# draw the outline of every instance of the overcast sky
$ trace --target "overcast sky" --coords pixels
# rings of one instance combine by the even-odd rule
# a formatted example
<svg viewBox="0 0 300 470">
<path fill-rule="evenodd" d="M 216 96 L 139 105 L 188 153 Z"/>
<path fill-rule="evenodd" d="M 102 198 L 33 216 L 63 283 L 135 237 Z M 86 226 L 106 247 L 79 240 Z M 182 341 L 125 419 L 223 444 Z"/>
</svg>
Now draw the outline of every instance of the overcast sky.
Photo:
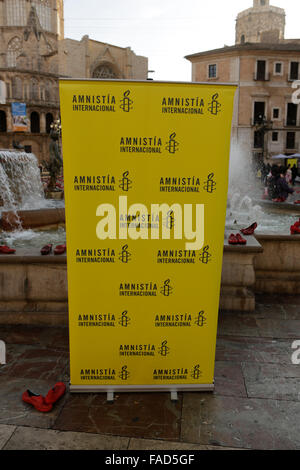
<svg viewBox="0 0 300 470">
<path fill-rule="evenodd" d="M 88 35 L 92 39 L 122 47 L 130 47 L 136 54 L 148 57 L 149 61 L 149 70 L 156 70 L 148 76 L 158 80 L 191 81 L 191 64 L 183 57 L 189 54 L 235 44 L 235 20 L 239 12 L 252 6 L 252 0 L 65 0 L 65 37 L 80 40 L 84 35 Z M 271 0 L 271 4 L 285 9 L 286 15 L 286 23 L 285 38 L 300 38 L 300 0 Z"/>
</svg>

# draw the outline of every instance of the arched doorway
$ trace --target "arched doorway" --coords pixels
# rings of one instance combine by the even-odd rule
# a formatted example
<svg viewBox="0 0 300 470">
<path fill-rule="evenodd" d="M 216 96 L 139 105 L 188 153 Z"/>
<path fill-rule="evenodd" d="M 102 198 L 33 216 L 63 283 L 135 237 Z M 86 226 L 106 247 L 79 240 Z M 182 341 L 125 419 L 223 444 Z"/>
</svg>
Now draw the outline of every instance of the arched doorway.
<svg viewBox="0 0 300 470">
<path fill-rule="evenodd" d="M 30 117 L 31 127 L 31 133 L 40 133 L 40 117 L 38 113 L 36 112 L 32 112 Z"/>
</svg>

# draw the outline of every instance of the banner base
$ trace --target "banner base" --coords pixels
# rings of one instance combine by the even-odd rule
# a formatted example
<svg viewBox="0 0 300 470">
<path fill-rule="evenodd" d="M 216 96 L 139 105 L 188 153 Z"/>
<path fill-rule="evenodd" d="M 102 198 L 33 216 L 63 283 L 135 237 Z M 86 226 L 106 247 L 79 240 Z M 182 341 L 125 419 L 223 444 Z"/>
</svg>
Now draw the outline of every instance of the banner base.
<svg viewBox="0 0 300 470">
<path fill-rule="evenodd" d="M 177 392 L 214 392 L 214 384 L 185 384 L 173 386 L 171 385 L 133 385 L 115 386 L 85 385 L 70 385 L 70 393 L 106 393 L 108 402 L 114 402 L 114 393 L 145 392 L 169 392 L 171 395 L 171 401 L 177 401 L 178 397 Z"/>
</svg>

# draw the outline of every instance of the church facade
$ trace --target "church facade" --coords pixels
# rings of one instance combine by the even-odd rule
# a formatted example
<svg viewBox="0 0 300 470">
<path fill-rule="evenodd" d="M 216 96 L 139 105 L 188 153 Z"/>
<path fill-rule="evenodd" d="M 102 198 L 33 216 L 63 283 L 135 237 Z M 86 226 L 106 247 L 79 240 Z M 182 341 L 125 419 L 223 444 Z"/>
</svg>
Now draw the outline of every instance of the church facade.
<svg viewBox="0 0 300 470">
<path fill-rule="evenodd" d="M 64 38 L 64 25 L 63 0 L 0 0 L 0 148 L 24 147 L 27 152 L 32 151 L 41 161 L 49 155 L 49 136 L 51 124 L 60 117 L 59 91 L 59 77 L 72 78 L 109 78 L 146 80 L 148 73 L 148 61 L 146 57 L 138 56 L 129 48 L 124 48 L 95 41 L 85 35 L 80 41 Z"/>
</svg>

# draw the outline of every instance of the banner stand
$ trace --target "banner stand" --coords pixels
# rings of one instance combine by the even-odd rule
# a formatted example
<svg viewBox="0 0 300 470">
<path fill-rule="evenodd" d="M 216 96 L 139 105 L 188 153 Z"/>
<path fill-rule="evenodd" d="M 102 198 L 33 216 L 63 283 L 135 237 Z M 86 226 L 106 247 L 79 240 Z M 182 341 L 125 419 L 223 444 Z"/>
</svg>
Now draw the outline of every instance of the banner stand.
<svg viewBox="0 0 300 470">
<path fill-rule="evenodd" d="M 61 79 L 60 90 L 66 219 L 70 358 L 70 391 L 77 393 L 106 393 L 108 402 L 114 402 L 116 392 L 169 392 L 171 401 L 177 401 L 179 392 L 212 392 L 214 388 L 214 373 L 228 184 L 231 126 L 236 85 L 216 83 L 190 83 L 122 80 L 81 80 Z"/>
<path fill-rule="evenodd" d="M 70 385 L 70 393 L 107 393 L 107 402 L 114 402 L 114 393 L 154 392 L 169 392 L 171 401 L 178 401 L 178 392 L 193 392 L 197 391 L 206 392 L 213 392 L 214 388 L 214 384 L 203 384 L 197 385 L 192 384 L 188 385 L 178 385 L 173 387 L 165 386 L 155 386 L 151 385 L 143 386 L 131 386 L 111 387 L 91 386 Z"/>
</svg>

